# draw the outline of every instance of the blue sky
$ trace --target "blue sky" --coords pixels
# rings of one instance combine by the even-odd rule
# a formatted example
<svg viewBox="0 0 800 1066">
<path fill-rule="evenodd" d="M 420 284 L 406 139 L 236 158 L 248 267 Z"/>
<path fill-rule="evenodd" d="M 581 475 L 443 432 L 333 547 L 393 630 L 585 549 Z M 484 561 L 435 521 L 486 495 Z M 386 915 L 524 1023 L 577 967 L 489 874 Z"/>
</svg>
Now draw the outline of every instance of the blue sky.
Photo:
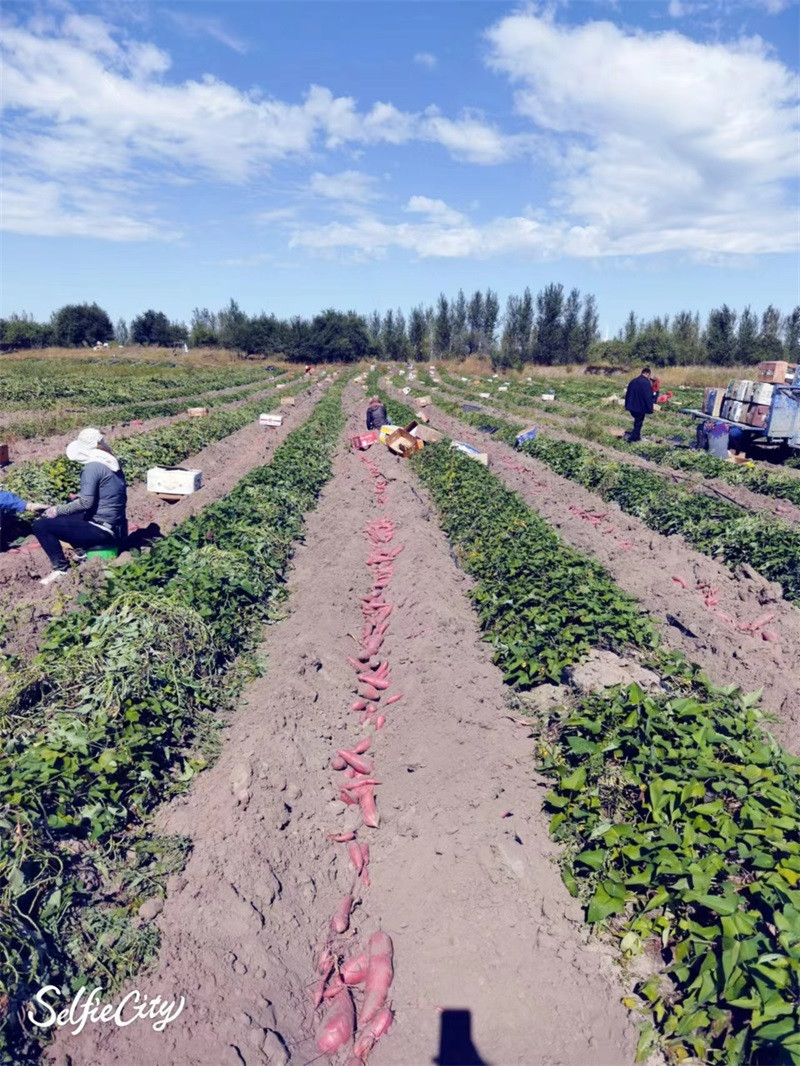
<svg viewBox="0 0 800 1066">
<path fill-rule="evenodd" d="M 194 305 L 218 309 L 233 296 L 246 311 L 306 315 L 328 306 L 362 311 L 433 302 L 438 294 L 491 286 L 502 296 L 555 281 L 597 295 L 602 331 L 616 332 L 631 308 L 642 316 L 728 305 L 761 309 L 771 302 L 786 312 L 800 301 L 798 262 L 798 6 L 796 0 L 681 0 L 513 5 L 477 2 L 194 2 L 58 3 L 4 4 L 2 314 L 27 311 L 42 319 L 65 302 L 97 300 L 116 321 L 152 307 L 187 322 Z"/>
</svg>

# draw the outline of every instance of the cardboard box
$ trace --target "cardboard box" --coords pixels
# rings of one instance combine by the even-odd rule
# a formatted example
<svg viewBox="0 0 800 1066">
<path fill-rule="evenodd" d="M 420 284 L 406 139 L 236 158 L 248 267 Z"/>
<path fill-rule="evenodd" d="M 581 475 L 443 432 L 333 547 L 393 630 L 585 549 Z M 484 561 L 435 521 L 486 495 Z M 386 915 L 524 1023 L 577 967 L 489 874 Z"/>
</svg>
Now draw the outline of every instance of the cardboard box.
<svg viewBox="0 0 800 1066">
<path fill-rule="evenodd" d="M 294 397 L 287 396 L 280 399 L 280 406 L 295 406 L 296 402 Z"/>
<path fill-rule="evenodd" d="M 399 427 L 393 424 L 387 424 L 382 426 L 379 432 L 379 438 L 381 442 L 386 443 L 389 436 L 395 432 Z"/>
<path fill-rule="evenodd" d="M 761 362 L 758 367 L 758 381 L 779 384 L 784 384 L 787 380 L 791 380 L 788 373 L 790 365 L 787 361 L 779 361 L 769 362 Z"/>
<path fill-rule="evenodd" d="M 428 426 L 417 424 L 414 428 L 409 430 L 412 436 L 426 443 L 440 443 L 444 438 L 443 434 Z"/>
<path fill-rule="evenodd" d="M 742 402 L 737 400 L 738 401 L 732 401 L 730 407 L 729 420 L 736 422 L 742 422 L 748 406 Z"/>
<path fill-rule="evenodd" d="M 422 411 L 420 410 L 415 412 L 415 418 L 418 423 L 428 423 L 429 419 L 427 415 Z"/>
<path fill-rule="evenodd" d="M 488 454 L 478 452 L 475 448 L 464 442 L 452 441 L 450 446 L 462 452 L 462 453 L 488 467 Z"/>
<path fill-rule="evenodd" d="M 147 490 L 159 494 L 168 494 L 180 496 L 185 496 L 193 493 L 202 487 L 202 474 L 200 470 L 185 469 L 178 467 L 154 467 L 147 471 Z"/>
<path fill-rule="evenodd" d="M 702 408 L 703 412 L 715 417 L 720 415 L 724 398 L 724 391 L 720 388 L 706 388 Z"/>
<path fill-rule="evenodd" d="M 545 401 L 555 401 L 555 393 L 546 393 L 541 395 L 541 399 Z"/>
<path fill-rule="evenodd" d="M 417 402 L 419 407 L 422 408 L 431 405 L 432 401 L 430 396 L 426 396 L 419 398 Z"/>
<path fill-rule="evenodd" d="M 367 434 L 351 436 L 351 445 L 354 449 L 361 450 L 365 450 L 380 440 L 380 435 L 378 431 L 370 431 Z"/>
<path fill-rule="evenodd" d="M 751 404 L 745 416 L 746 423 L 756 428 L 765 428 L 767 424 L 771 407 L 769 404 Z"/>
<path fill-rule="evenodd" d="M 423 442 L 410 434 L 406 429 L 399 428 L 387 437 L 385 442 L 390 451 L 402 457 L 406 457 L 423 447 Z"/>
<path fill-rule="evenodd" d="M 201 417 L 206 415 L 209 413 L 209 409 L 204 407 L 192 407 L 187 409 L 187 413 L 189 417 Z"/>
<path fill-rule="evenodd" d="M 773 383 L 759 382 L 754 385 L 752 403 L 760 405 L 771 405 L 775 386 Z"/>
<path fill-rule="evenodd" d="M 259 417 L 259 424 L 262 426 L 277 428 L 281 426 L 283 421 L 283 415 L 279 413 L 262 413 Z"/>
</svg>

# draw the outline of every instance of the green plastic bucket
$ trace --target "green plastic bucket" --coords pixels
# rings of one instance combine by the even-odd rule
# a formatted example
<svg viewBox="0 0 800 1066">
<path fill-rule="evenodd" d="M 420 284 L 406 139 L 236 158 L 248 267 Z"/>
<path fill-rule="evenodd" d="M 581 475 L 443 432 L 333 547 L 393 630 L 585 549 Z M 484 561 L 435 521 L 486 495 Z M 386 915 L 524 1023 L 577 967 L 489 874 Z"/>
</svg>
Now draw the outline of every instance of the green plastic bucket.
<svg viewBox="0 0 800 1066">
<path fill-rule="evenodd" d="M 115 548 L 100 548 L 87 550 L 86 555 L 87 560 L 93 558 L 112 559 L 117 558 L 119 554 L 119 549 Z"/>
</svg>

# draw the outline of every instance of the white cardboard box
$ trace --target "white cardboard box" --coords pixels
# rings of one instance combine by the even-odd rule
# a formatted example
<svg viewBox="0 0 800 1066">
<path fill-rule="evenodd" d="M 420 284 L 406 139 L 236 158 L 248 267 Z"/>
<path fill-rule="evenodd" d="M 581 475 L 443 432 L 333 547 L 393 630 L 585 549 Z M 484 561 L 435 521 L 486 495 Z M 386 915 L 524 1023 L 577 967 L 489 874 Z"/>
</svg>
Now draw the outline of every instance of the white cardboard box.
<svg viewBox="0 0 800 1066">
<path fill-rule="evenodd" d="M 189 495 L 201 488 L 202 482 L 202 472 L 198 470 L 155 467 L 147 471 L 147 490 L 151 492 L 178 495 Z"/>
<path fill-rule="evenodd" d="M 262 426 L 266 426 L 276 428 L 281 426 L 283 421 L 283 415 L 279 413 L 262 413 L 259 418 L 259 424 Z"/>
</svg>

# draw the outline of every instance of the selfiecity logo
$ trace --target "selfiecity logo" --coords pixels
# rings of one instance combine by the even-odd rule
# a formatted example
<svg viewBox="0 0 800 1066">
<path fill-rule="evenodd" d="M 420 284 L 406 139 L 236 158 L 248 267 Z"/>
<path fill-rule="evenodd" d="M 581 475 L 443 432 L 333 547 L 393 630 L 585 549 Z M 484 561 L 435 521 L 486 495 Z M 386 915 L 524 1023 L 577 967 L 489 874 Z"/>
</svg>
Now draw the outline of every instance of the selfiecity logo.
<svg viewBox="0 0 800 1066">
<path fill-rule="evenodd" d="M 153 1030 L 160 1032 L 180 1015 L 185 1005 L 185 998 L 181 997 L 179 1003 L 165 1000 L 160 996 L 149 999 L 137 990 L 132 990 L 116 1005 L 112 1003 L 101 1003 L 102 991 L 99 985 L 90 991 L 84 987 L 79 990 L 69 1005 L 58 1011 L 47 1001 L 47 997 L 59 997 L 61 992 L 57 986 L 49 985 L 40 989 L 34 997 L 34 1002 L 44 1010 L 44 1017 L 39 1017 L 30 1009 L 27 1013 L 28 1020 L 38 1028 L 47 1029 L 54 1025 L 58 1027 L 73 1026 L 72 1035 L 78 1035 L 87 1024 L 112 1022 L 119 1027 L 124 1027 L 138 1021 L 151 1021 Z"/>
</svg>

